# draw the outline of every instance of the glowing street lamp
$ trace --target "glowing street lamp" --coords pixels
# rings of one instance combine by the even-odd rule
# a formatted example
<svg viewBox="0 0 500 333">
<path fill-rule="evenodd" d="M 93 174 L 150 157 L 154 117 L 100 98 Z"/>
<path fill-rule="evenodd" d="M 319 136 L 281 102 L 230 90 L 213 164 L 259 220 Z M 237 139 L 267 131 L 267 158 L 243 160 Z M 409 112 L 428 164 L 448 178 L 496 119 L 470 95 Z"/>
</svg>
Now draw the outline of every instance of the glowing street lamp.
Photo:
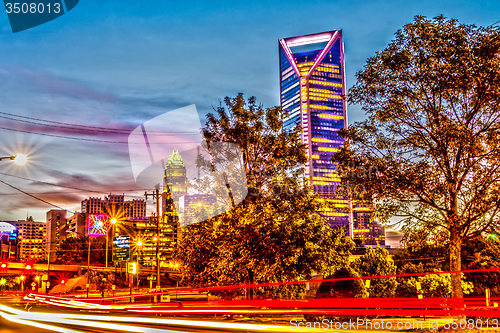
<svg viewBox="0 0 500 333">
<path fill-rule="evenodd" d="M 17 165 L 22 166 L 26 164 L 28 159 L 26 154 L 17 154 L 13 156 L 1 157 L 0 156 L 0 161 L 4 159 L 9 159 L 13 161 Z"/>
<path fill-rule="evenodd" d="M 136 243 L 136 261 L 137 273 L 136 271 L 137 277 L 137 288 L 139 291 L 139 257 L 139 253 L 142 249 L 143 243 L 141 239 L 138 239 Z"/>
<path fill-rule="evenodd" d="M 16 154 L 14 158 L 14 163 L 17 165 L 22 166 L 26 164 L 28 159 L 26 154 Z"/>
<path fill-rule="evenodd" d="M 26 278 L 24 275 L 22 275 L 20 276 L 21 284 L 21 291 L 25 292 L 24 291 L 24 282 Z"/>
<path fill-rule="evenodd" d="M 113 217 L 110 221 L 111 225 L 110 229 L 108 230 L 108 234 L 106 236 L 106 261 L 105 266 L 107 269 L 108 265 L 108 258 L 109 236 L 110 236 L 109 234 L 111 230 L 111 228 L 117 224 L 118 223 L 118 219 Z"/>
</svg>

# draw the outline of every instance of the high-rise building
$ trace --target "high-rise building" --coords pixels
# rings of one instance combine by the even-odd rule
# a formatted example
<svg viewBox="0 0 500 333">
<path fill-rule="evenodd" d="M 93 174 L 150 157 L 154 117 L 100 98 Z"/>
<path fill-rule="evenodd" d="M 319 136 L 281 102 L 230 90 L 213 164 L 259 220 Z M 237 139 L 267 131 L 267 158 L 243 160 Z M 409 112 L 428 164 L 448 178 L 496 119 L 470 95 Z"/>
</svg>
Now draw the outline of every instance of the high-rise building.
<svg viewBox="0 0 500 333">
<path fill-rule="evenodd" d="M 16 258 L 17 251 L 18 231 L 15 225 L 15 222 L 0 221 L 0 259 L 5 258 Z"/>
<path fill-rule="evenodd" d="M 174 207 L 173 199 L 169 191 L 162 195 L 164 206 L 168 209 L 162 213 L 159 225 L 157 216 L 153 216 L 146 220 L 131 220 L 135 232 L 137 237 L 142 240 L 143 245 L 139 250 L 138 257 L 141 264 L 152 267 L 157 265 L 157 257 L 156 252 L 158 249 L 158 256 L 160 260 L 160 267 L 171 267 L 174 263 L 174 254 L 180 234 L 180 230 L 179 217 Z M 159 235 L 159 239 L 157 242 L 157 235 Z"/>
<path fill-rule="evenodd" d="M 347 118 L 345 96 L 344 54 L 343 49 L 342 32 L 336 30 L 327 32 L 283 39 L 279 41 L 280 78 L 281 106 L 289 113 L 283 125 L 287 128 L 291 128 L 299 124 L 302 128 L 302 142 L 307 145 L 308 163 L 305 167 L 305 177 L 313 186 L 314 192 L 325 198 L 330 198 L 337 208 L 330 211 L 324 211 L 318 212 L 327 219 L 332 226 L 349 226 L 349 214 L 345 212 L 349 202 L 336 194 L 339 183 L 339 179 L 335 172 L 336 166 L 331 161 L 332 157 L 344 143 L 344 139 L 337 134 L 339 130 L 347 127 Z"/>
<path fill-rule="evenodd" d="M 124 199 L 124 195 L 117 195 L 111 194 L 104 197 L 104 199 L 91 197 L 86 199 L 81 202 L 81 207 L 82 213 L 91 214 L 107 214 L 110 216 L 118 218 L 140 218 L 146 216 L 146 204 L 145 200 L 138 199 L 134 199 L 130 201 Z"/>
<path fill-rule="evenodd" d="M 46 260 L 47 253 L 46 249 L 47 231 L 47 224 L 44 222 L 40 222 L 29 220 L 21 220 L 12 223 L 18 231 L 18 258 L 22 260 L 32 260 L 37 261 L 42 260 Z"/>
<path fill-rule="evenodd" d="M 350 237 L 363 239 L 363 244 L 371 245 L 375 242 L 385 243 L 384 229 L 373 217 L 373 212 L 368 204 L 355 202 L 350 204 L 340 183 L 340 178 L 336 171 L 336 166 L 331 160 L 333 156 L 344 144 L 344 138 L 338 135 L 339 130 L 347 127 L 347 115 L 345 77 L 344 49 L 341 31 L 336 30 L 326 32 L 283 39 L 279 41 L 280 81 L 280 104 L 288 113 L 284 123 L 285 129 L 300 125 L 302 129 L 302 142 L 307 146 L 308 162 L 305 168 L 305 177 L 313 187 L 313 191 L 329 201 L 334 208 L 328 211 L 318 211 L 333 227 L 342 226 L 347 227 Z"/>
<path fill-rule="evenodd" d="M 65 240 L 67 235 L 66 230 L 67 230 L 66 221 L 66 210 L 56 210 L 54 209 L 47 212 L 46 217 L 47 232 L 46 243 L 46 251 L 48 254 L 50 262 L 54 262 L 56 258 L 56 254 L 59 247 L 60 243 Z"/>
<path fill-rule="evenodd" d="M 385 247 L 385 229 L 374 217 L 373 210 L 370 205 L 357 202 L 352 209 L 352 216 L 353 238 L 362 240 L 361 245 L 366 246 L 378 246 Z"/>
<path fill-rule="evenodd" d="M 208 219 L 210 217 L 215 215 L 214 213 L 216 209 L 217 198 L 212 194 L 194 194 L 192 195 L 185 195 L 179 199 L 179 206 L 180 224 L 184 226 Z"/>
<path fill-rule="evenodd" d="M 186 167 L 181 156 L 178 151 L 179 150 L 174 149 L 172 153 L 169 157 L 165 167 L 164 186 L 164 193 L 170 192 L 172 196 L 173 202 L 178 206 L 179 198 L 187 194 L 187 188 Z M 164 213 L 172 211 L 173 207 L 169 207 L 167 197 L 168 199 L 168 195 L 163 195 L 162 202 L 162 212 Z"/>
</svg>

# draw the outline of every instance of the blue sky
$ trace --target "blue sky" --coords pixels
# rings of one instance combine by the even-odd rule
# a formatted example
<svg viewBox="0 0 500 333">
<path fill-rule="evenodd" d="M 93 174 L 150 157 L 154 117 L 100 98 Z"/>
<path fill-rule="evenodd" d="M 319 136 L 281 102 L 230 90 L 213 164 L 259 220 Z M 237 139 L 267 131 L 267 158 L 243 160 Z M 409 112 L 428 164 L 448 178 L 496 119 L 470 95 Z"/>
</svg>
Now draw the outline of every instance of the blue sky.
<svg viewBox="0 0 500 333">
<path fill-rule="evenodd" d="M 388 45 L 395 32 L 418 15 L 432 17 L 442 14 L 468 24 L 489 25 L 500 20 L 500 2 L 496 1 L 312 1 L 190 1 L 81 0 L 72 11 L 53 21 L 32 29 L 12 34 L 6 13 L 0 13 L 0 112 L 47 120 L 92 126 L 119 128 L 129 131 L 147 120 L 171 110 L 195 103 L 201 115 L 208 112 L 225 96 L 234 96 L 241 91 L 248 97 L 253 95 L 266 106 L 279 105 L 278 62 L 278 39 L 342 28 L 346 54 L 346 73 L 348 86 L 354 85 L 356 72 L 362 68 L 367 58 Z M 4 161 L 0 165 L 0 179 L 69 210 L 79 210 L 79 201 L 91 193 L 45 185 L 12 176 L 105 192 L 124 193 L 139 196 L 144 192 L 124 191 L 137 188 L 134 183 L 126 144 L 114 144 L 64 139 L 0 129 L 0 149 L 4 155 L 22 150 L 30 153 L 30 166 L 19 169 Z M 51 207 L 0 184 L 0 220 L 16 220 L 31 215 L 37 220 L 45 220 L 45 214 Z M 17 122 L 0 117 L 0 127 L 96 140 L 127 141 L 127 135 L 112 135 L 96 132 L 81 132 Z M 364 115 L 358 106 L 348 106 L 349 122 L 363 119 Z"/>
</svg>

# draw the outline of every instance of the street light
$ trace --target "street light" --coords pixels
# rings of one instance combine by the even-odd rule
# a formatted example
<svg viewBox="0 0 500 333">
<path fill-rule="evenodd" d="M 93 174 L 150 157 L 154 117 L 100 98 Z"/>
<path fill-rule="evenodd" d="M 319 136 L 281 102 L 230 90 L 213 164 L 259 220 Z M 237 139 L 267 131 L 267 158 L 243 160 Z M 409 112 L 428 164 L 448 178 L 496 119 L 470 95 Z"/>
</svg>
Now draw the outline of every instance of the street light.
<svg viewBox="0 0 500 333">
<path fill-rule="evenodd" d="M 139 253 L 142 249 L 143 243 L 141 239 L 139 239 L 136 243 L 137 247 L 136 248 L 136 263 L 137 271 L 136 269 L 137 281 L 137 288 L 139 291 L 139 257 Z"/>
<path fill-rule="evenodd" d="M 13 156 L 1 157 L 0 156 L 0 161 L 4 159 L 8 159 L 13 160 L 16 165 L 22 166 L 26 164 L 27 162 L 27 155 L 23 154 L 17 154 Z"/>
<path fill-rule="evenodd" d="M 117 218 L 113 218 L 110 220 L 111 224 L 111 225 L 106 236 L 106 260 L 105 267 L 108 268 L 108 250 L 109 244 L 108 246 L 109 240 L 110 232 L 113 227 L 114 226 L 118 223 L 118 219 Z M 113 236 L 113 234 L 110 235 Z"/>
<path fill-rule="evenodd" d="M 21 284 L 21 291 L 24 292 L 24 284 L 25 276 L 23 275 L 20 276 Z"/>
<path fill-rule="evenodd" d="M 88 238 L 88 249 L 87 272 L 87 276 L 86 291 L 87 299 L 89 296 L 90 278 L 90 248 L 91 250 L 90 241 L 90 236 L 86 236 L 83 234 L 79 232 L 73 232 L 83 237 L 84 238 Z M 66 231 L 67 233 L 71 232 L 73 231 L 67 230 Z"/>
</svg>

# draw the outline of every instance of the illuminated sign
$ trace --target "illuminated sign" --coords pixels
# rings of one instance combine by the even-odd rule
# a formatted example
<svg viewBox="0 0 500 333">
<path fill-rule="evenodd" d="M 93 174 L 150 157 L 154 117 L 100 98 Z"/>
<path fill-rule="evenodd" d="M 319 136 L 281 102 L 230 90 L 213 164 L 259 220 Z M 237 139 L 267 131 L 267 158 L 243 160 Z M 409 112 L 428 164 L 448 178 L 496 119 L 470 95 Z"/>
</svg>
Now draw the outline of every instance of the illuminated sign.
<svg viewBox="0 0 500 333">
<path fill-rule="evenodd" d="M 108 226 L 109 216 L 104 214 L 90 214 L 87 219 L 88 235 L 92 237 L 106 236 L 108 233 Z"/>
<path fill-rule="evenodd" d="M 117 236 L 113 238 L 112 260 L 115 261 L 124 261 L 129 260 L 130 254 L 130 237 L 128 236 Z"/>
</svg>

